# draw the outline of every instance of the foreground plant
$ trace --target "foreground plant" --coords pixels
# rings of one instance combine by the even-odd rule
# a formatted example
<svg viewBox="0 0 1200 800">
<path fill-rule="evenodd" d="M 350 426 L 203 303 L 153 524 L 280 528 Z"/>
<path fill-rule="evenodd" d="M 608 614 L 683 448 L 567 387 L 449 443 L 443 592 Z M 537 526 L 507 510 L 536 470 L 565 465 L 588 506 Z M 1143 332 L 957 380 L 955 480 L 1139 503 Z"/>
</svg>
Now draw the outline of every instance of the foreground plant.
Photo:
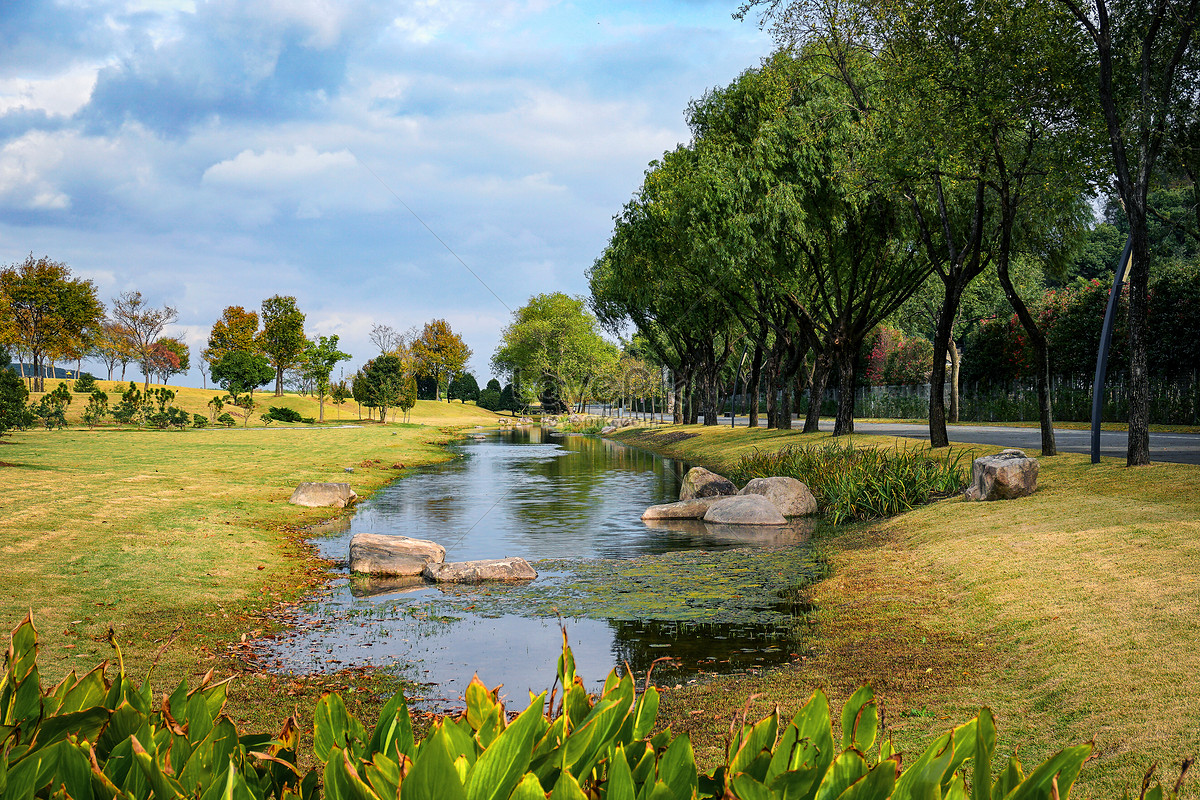
<svg viewBox="0 0 1200 800">
<path fill-rule="evenodd" d="M 0 696 L 0 797 L 15 800 L 167 800 L 172 797 L 205 800 L 339 800 L 561 800 L 689 800 L 693 798 L 760 800 L 967 800 L 1036 800 L 1067 797 L 1092 749 L 1090 743 L 1064 749 L 1027 775 L 1013 756 L 994 779 L 991 767 L 997 739 L 989 710 L 940 737 L 905 770 L 887 738 L 878 742 L 879 712 L 869 686 L 856 691 L 841 713 L 841 738 L 834 738 L 827 699 L 819 690 L 783 730 L 778 711 L 753 724 L 734 721 L 724 764 L 707 775 L 698 772 L 689 739 L 664 730 L 653 735 L 660 695 L 649 685 L 638 695 L 630 675 L 611 672 L 598 699 L 586 692 L 565 639 L 555 690 L 535 696 L 525 710 L 511 720 L 497 694 L 475 679 L 466 689 L 462 714 L 437 720 L 423 740 L 416 740 L 405 700 L 398 694 L 386 705 L 372 732 L 350 713 L 338 694 L 324 694 L 315 709 L 312 748 L 316 766 L 304 773 L 298 768 L 299 730 L 291 718 L 276 736 L 240 733 L 224 712 L 228 682 L 211 683 L 211 673 L 193 690 L 184 683 L 155 703 L 149 679 L 140 687 L 127 677 L 117 648 L 117 679 L 108 682 L 103 664 L 80 678 L 73 672 L 53 688 L 43 691 L 36 663 L 36 633 L 28 616 L 12 634 Z M 1174 798 L 1179 789 L 1149 788 L 1149 779 L 1142 784 L 1144 798 Z"/>
</svg>

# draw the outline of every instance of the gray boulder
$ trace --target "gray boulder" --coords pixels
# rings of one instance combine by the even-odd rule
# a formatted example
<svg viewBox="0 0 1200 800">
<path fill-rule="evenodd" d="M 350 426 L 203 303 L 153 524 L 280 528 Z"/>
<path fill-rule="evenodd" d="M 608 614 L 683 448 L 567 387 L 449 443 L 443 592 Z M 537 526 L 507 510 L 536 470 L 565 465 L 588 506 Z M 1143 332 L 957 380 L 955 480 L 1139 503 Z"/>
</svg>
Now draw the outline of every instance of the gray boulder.
<svg viewBox="0 0 1200 800">
<path fill-rule="evenodd" d="M 348 483 L 328 483 L 306 482 L 300 484 L 294 491 L 288 502 L 292 504 L 308 507 L 331 507 L 344 508 L 352 504 L 357 500 L 357 496 Z"/>
<path fill-rule="evenodd" d="M 733 525 L 785 525 L 787 521 L 777 508 L 766 498 L 757 494 L 751 494 L 722 498 L 713 504 L 703 517 L 705 522 Z"/>
<path fill-rule="evenodd" d="M 713 496 L 731 496 L 737 494 L 737 487 L 727 479 L 702 467 L 694 467 L 685 474 L 679 496 L 680 501 Z"/>
<path fill-rule="evenodd" d="M 445 549 L 435 542 L 399 536 L 361 533 L 351 539 L 349 551 L 349 568 L 352 573 L 397 576 L 420 576 L 428 564 L 444 561 Z"/>
<path fill-rule="evenodd" d="M 785 517 L 807 516 L 817 513 L 817 503 L 807 485 L 800 481 L 789 477 L 753 478 L 738 494 L 743 495 L 760 495 L 769 500 Z"/>
<path fill-rule="evenodd" d="M 645 520 L 661 520 L 702 519 L 712 505 L 716 502 L 725 498 L 725 496 L 711 496 L 652 506 L 645 511 L 641 518 Z"/>
<path fill-rule="evenodd" d="M 1030 495 L 1036 490 L 1039 467 L 1037 460 L 1027 457 L 1023 450 L 1007 449 L 995 455 L 977 458 L 973 463 L 973 480 L 966 490 L 965 495 L 968 500 L 981 500 L 985 501 L 1017 498 Z"/>
<path fill-rule="evenodd" d="M 537 578 L 537 573 L 527 561 L 517 556 L 503 559 L 480 560 L 460 562 L 431 563 L 426 566 L 423 573 L 427 579 L 440 583 L 472 583 L 490 581 L 514 581 L 531 580 Z"/>
<path fill-rule="evenodd" d="M 601 434 L 607 434 L 615 432 L 618 429 L 613 425 L 607 425 L 598 432 Z"/>
</svg>

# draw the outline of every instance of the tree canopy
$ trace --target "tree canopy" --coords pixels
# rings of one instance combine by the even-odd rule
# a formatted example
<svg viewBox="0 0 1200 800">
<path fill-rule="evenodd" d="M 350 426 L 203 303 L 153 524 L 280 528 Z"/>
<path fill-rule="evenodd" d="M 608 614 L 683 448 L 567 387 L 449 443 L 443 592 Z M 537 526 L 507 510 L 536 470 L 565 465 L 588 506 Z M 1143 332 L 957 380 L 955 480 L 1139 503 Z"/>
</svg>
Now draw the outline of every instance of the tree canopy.
<svg viewBox="0 0 1200 800">
<path fill-rule="evenodd" d="M 277 295 L 263 301 L 261 307 L 262 330 L 258 335 L 258 347 L 267 357 L 276 374 L 275 396 L 282 396 L 284 371 L 298 365 L 308 343 L 304 333 L 305 316 L 297 307 L 295 297 Z"/>
<path fill-rule="evenodd" d="M 440 399 L 442 383 L 452 375 L 460 371 L 473 353 L 460 336 L 453 331 L 445 319 L 435 319 L 425 324 L 420 335 L 411 342 L 412 354 L 416 361 L 416 371 L 418 375 L 429 377 L 435 381 L 435 399 Z"/>
</svg>

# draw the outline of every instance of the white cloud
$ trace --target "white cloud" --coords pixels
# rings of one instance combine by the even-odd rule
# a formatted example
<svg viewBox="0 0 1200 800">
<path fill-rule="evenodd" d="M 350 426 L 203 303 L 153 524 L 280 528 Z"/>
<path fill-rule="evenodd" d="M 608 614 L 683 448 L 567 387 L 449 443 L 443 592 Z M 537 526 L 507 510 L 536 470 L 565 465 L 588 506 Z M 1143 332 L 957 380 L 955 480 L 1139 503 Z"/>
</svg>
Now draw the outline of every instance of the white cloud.
<svg viewBox="0 0 1200 800">
<path fill-rule="evenodd" d="M 241 152 L 234 158 L 214 164 L 203 173 L 202 182 L 206 183 L 257 188 L 290 184 L 318 177 L 328 177 L 333 174 L 356 166 L 356 160 L 349 151 L 319 152 L 310 145 L 298 145 L 290 151 L 268 149 L 258 153 L 248 149 Z"/>
<path fill-rule="evenodd" d="M 16 110 L 36 111 L 41 110 L 52 116 L 70 116 L 86 104 L 94 88 L 99 70 L 98 65 L 77 65 L 61 73 L 45 78 L 0 78 L 0 114 Z"/>
<path fill-rule="evenodd" d="M 20 208 L 35 210 L 62 210 L 70 207 L 72 199 L 45 175 L 54 170 L 64 159 L 64 150 L 61 145 L 61 137 L 38 131 L 34 131 L 4 146 L 0 151 L 0 202 Z"/>
</svg>

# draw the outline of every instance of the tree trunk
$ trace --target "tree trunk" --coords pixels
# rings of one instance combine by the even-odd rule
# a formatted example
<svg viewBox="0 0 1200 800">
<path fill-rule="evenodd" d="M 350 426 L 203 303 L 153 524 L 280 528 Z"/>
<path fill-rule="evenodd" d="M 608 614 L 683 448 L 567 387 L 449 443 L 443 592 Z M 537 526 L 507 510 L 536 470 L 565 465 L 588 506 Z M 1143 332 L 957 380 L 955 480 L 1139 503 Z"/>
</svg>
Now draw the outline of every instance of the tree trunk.
<svg viewBox="0 0 1200 800">
<path fill-rule="evenodd" d="M 930 447 L 937 448 L 949 446 L 944 395 L 946 382 L 946 362 L 951 339 L 953 321 L 957 314 L 962 290 L 955 283 L 949 283 L 946 287 L 935 333 L 934 343 L 933 366 L 930 379 L 929 418 L 930 438 Z"/>
<path fill-rule="evenodd" d="M 1149 465 L 1149 401 L 1150 393 L 1147 363 L 1147 303 L 1150 254 L 1145 213 L 1131 212 L 1126 203 L 1133 241 L 1128 313 L 1129 343 L 1129 393 L 1127 466 Z"/>
<path fill-rule="evenodd" d="M 835 417 L 834 436 L 852 434 L 854 430 L 853 422 L 854 418 L 855 364 L 857 352 L 857 347 L 842 346 L 836 354 L 839 377 L 838 391 L 839 391 L 837 412 Z"/>
<path fill-rule="evenodd" d="M 1017 293 L 1012 283 L 1009 272 L 1008 255 L 1011 233 L 1006 229 L 1001 235 L 1000 257 L 997 261 L 997 273 L 1004 292 L 1033 346 L 1037 367 L 1036 383 L 1039 406 L 1039 418 L 1041 433 L 1041 445 L 1042 455 L 1051 456 L 1057 453 L 1052 417 L 1051 401 L 1049 387 L 1049 354 L 1046 338 L 1024 302 Z"/>
<path fill-rule="evenodd" d="M 324 419 L 323 413 L 324 407 L 324 400 L 325 398 L 323 394 L 319 401 L 319 422 L 323 423 Z"/>
<path fill-rule="evenodd" d="M 748 416 L 749 420 L 748 424 L 750 428 L 757 428 L 759 419 L 759 406 L 761 374 L 763 361 L 763 351 L 761 346 L 756 346 L 752 360 L 750 373 L 747 385 L 749 402 Z"/>
<path fill-rule="evenodd" d="M 949 353 L 951 365 L 951 385 L 949 415 L 949 422 L 954 423 L 959 422 L 960 412 L 959 380 L 961 364 L 961 354 L 956 343 L 952 339 L 949 348 Z"/>
<path fill-rule="evenodd" d="M 782 430 L 792 430 L 792 395 L 791 382 L 788 376 L 781 376 L 781 390 L 779 407 L 777 411 L 777 427 Z"/>
<path fill-rule="evenodd" d="M 283 397 L 283 368 L 278 366 L 277 371 L 275 391 L 274 397 Z"/>
<path fill-rule="evenodd" d="M 815 433 L 819 431 L 819 422 L 821 407 L 829 372 L 829 358 L 824 355 L 818 355 L 815 359 L 812 377 L 809 383 L 809 406 L 803 429 L 803 433 Z"/>
</svg>

